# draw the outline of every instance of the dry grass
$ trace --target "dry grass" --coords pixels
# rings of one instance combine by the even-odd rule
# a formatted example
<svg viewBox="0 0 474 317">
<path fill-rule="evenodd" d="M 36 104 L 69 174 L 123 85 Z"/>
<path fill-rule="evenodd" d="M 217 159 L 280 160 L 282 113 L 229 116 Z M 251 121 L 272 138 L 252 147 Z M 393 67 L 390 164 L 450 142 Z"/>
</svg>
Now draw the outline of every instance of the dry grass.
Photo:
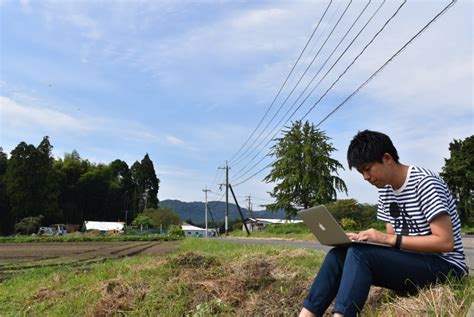
<svg viewBox="0 0 474 317">
<path fill-rule="evenodd" d="M 180 271 L 174 282 L 186 283 L 189 287 L 191 301 L 187 304 L 192 316 L 196 311 L 197 307 L 206 303 L 218 303 L 227 307 L 226 314 L 230 311 L 232 315 L 245 316 L 287 316 L 296 315 L 300 309 L 303 300 L 311 281 L 304 279 L 297 273 L 286 270 L 278 264 L 281 254 L 271 256 L 253 257 L 244 256 L 230 266 L 223 265 L 212 258 L 208 258 L 203 254 L 198 256 L 194 253 L 188 255 L 191 259 L 185 260 L 185 255 L 179 257 L 179 263 L 186 263 L 187 269 Z M 214 266 L 206 268 L 202 266 L 189 266 L 188 263 L 194 262 L 203 263 L 214 262 Z M 217 309 L 213 305 L 213 313 L 219 314 Z M 301 251 L 294 254 L 302 255 Z"/>
<path fill-rule="evenodd" d="M 147 292 L 146 285 L 133 286 L 121 279 L 117 279 L 113 280 L 110 280 L 103 283 L 101 289 L 101 298 L 94 308 L 91 315 L 96 317 L 107 316 L 115 316 L 118 314 L 124 314 L 129 311 L 132 311 L 136 309 L 136 302 L 142 301 L 145 297 Z"/>
<path fill-rule="evenodd" d="M 388 312 L 390 313 L 382 316 L 449 316 L 451 317 L 466 316 L 468 310 L 472 302 L 472 288 L 467 290 L 470 294 L 459 295 L 455 291 L 457 286 L 443 285 L 435 285 L 422 289 L 416 296 L 404 297 L 395 297 L 392 303 L 381 303 L 382 311 Z"/>
<path fill-rule="evenodd" d="M 202 316 L 198 313 L 200 308 L 205 307 L 209 309 L 210 315 L 221 316 L 233 315 L 240 316 L 296 316 L 301 308 L 302 303 L 313 280 L 302 277 L 298 272 L 290 270 L 281 263 L 281 258 L 309 256 L 312 254 L 304 250 L 285 250 L 274 255 L 267 255 L 259 257 L 251 256 L 244 256 L 230 266 L 224 264 L 204 254 L 190 253 L 182 255 L 174 263 L 185 263 L 177 276 L 175 282 L 179 282 L 189 286 L 191 300 L 187 307 L 190 316 Z M 472 288 L 468 286 L 461 290 L 455 285 L 439 285 L 423 289 L 415 296 L 407 297 L 397 296 L 392 292 L 379 287 L 372 287 L 361 316 L 465 316 L 472 301 Z M 328 308 L 326 316 L 331 316 L 332 306 Z"/>
</svg>

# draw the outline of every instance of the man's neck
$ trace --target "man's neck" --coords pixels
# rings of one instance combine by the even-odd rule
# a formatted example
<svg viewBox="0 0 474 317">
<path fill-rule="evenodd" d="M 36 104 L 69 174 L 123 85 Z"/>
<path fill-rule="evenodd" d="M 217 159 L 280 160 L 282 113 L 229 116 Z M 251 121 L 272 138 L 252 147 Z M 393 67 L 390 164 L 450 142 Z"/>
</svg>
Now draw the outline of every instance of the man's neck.
<svg viewBox="0 0 474 317">
<path fill-rule="evenodd" d="M 397 164 L 394 168 L 394 176 L 391 185 L 393 189 L 397 190 L 401 188 L 405 182 L 408 172 L 409 166 L 401 164 Z"/>
</svg>

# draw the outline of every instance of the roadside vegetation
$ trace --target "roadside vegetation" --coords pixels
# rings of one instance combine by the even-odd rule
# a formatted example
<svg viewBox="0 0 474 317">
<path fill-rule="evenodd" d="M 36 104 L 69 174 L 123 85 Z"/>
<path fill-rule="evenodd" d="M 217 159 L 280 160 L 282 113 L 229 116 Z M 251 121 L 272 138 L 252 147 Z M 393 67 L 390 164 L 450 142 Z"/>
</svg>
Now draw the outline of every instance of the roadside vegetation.
<svg viewBox="0 0 474 317">
<path fill-rule="evenodd" d="M 312 234 L 304 223 L 292 223 L 290 224 L 273 224 L 266 227 L 263 230 L 251 232 L 250 238 L 269 238 L 293 240 L 315 240 L 314 234 Z M 231 231 L 229 235 L 235 237 L 248 237 L 246 231 L 242 230 L 242 226 L 240 224 L 240 230 L 235 230 Z"/>
<path fill-rule="evenodd" d="M 91 230 L 87 232 L 77 232 L 63 235 L 47 236 L 27 236 L 23 235 L 0 237 L 0 243 L 20 243 L 39 242 L 43 243 L 48 242 L 91 242 L 96 241 L 100 242 L 115 241 L 169 241 L 178 240 L 183 238 L 183 232 L 180 226 L 171 225 L 167 234 L 141 234 L 137 232 L 133 234 L 126 234 L 114 231 L 110 231 L 106 233 L 103 233 L 97 230 Z"/>
<path fill-rule="evenodd" d="M 189 238 L 180 241 L 180 251 L 162 256 L 135 256 L 82 266 L 67 266 L 35 268 L 19 271 L 0 280 L 0 316 L 36 315 L 61 316 L 69 315 L 98 316 L 126 315 L 131 316 L 230 316 L 296 316 L 308 289 L 324 257 L 323 253 L 308 249 L 261 245 L 243 245 L 225 241 Z M 378 288 L 372 288 L 363 316 L 465 316 L 473 299 L 474 281 L 472 277 L 461 282 L 453 281 L 447 286 L 439 286 L 420 291 L 417 297 L 399 297 L 392 293 Z"/>
</svg>

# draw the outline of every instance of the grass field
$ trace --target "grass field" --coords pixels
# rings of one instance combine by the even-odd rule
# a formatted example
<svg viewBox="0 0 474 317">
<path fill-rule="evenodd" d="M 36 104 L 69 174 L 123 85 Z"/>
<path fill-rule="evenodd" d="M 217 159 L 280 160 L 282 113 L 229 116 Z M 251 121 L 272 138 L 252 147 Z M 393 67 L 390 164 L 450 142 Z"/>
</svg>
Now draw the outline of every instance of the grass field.
<svg viewBox="0 0 474 317">
<path fill-rule="evenodd" d="M 159 256 L 134 256 L 81 266 L 67 266 L 35 268 L 19 271 L 0 282 L 0 316 L 38 315 L 53 316 L 110 316 L 117 315 L 142 316 L 296 316 L 307 290 L 325 255 L 309 249 L 261 245 L 245 245 L 209 239 L 190 239 L 179 241 L 179 249 L 175 253 Z M 461 283 L 457 282 L 449 286 L 440 286 L 422 290 L 418 296 L 407 298 L 399 298 L 387 291 L 379 288 L 372 288 L 363 316 L 418 316 L 422 315 L 437 316 L 465 316 L 473 298 L 474 280 L 470 278 Z"/>
</svg>

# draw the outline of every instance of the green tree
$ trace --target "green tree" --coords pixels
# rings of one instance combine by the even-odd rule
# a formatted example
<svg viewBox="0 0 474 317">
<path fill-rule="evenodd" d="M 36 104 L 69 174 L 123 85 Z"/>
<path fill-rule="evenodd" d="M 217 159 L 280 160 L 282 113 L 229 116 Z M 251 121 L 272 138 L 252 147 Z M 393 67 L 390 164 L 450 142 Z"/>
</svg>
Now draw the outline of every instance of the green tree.
<svg viewBox="0 0 474 317">
<path fill-rule="evenodd" d="M 80 176 L 77 186 L 78 186 L 78 197 L 80 202 L 81 218 L 83 220 L 112 221 L 118 220 L 109 218 L 107 212 L 110 201 L 110 187 L 111 171 L 105 164 L 99 164 Z"/>
<path fill-rule="evenodd" d="M 70 153 L 66 153 L 63 160 L 59 159 L 55 161 L 54 166 L 55 169 L 60 176 L 60 188 L 61 188 L 59 200 L 59 204 L 63 214 L 63 222 L 79 224 L 86 220 L 82 218 L 82 211 L 81 207 L 82 205 L 80 189 L 78 186 L 79 180 L 81 176 L 92 169 L 91 163 L 87 160 L 83 160 L 75 149 L 74 150 Z"/>
<path fill-rule="evenodd" d="M 132 225 L 135 226 L 145 226 L 145 228 L 146 228 L 153 225 L 153 220 L 148 216 L 142 213 L 140 214 L 138 214 L 136 218 L 132 221 Z"/>
<path fill-rule="evenodd" d="M 53 166 L 54 160 L 52 153 L 53 146 L 49 143 L 49 137 L 45 136 L 37 147 L 39 168 L 38 171 L 38 178 L 40 182 L 39 194 L 42 199 L 40 199 L 40 206 L 41 214 L 45 215 L 45 220 L 49 222 L 57 222 L 61 217 L 59 206 L 60 184 L 59 185 L 60 176 L 54 168 Z"/>
<path fill-rule="evenodd" d="M 473 223 L 474 198 L 474 135 L 472 135 L 463 140 L 457 140 L 455 139 L 449 144 L 450 158 L 445 160 L 445 165 L 442 169 L 441 176 L 443 177 L 457 201 L 458 211 L 462 222 L 469 225 Z"/>
<path fill-rule="evenodd" d="M 130 169 L 131 177 L 133 184 L 133 206 L 136 213 L 140 212 L 147 208 L 157 208 L 159 203 L 158 198 L 159 182 L 154 169 L 153 163 L 147 153 L 141 162 L 135 162 Z"/>
<path fill-rule="evenodd" d="M 126 162 L 117 159 L 110 163 L 109 168 L 110 166 L 113 177 L 112 186 L 112 191 L 111 196 L 114 203 L 113 209 L 119 212 L 120 216 L 128 222 L 134 219 L 135 215 L 132 211 L 133 201 L 134 186 L 133 184 L 131 171 L 128 166 Z"/>
<path fill-rule="evenodd" d="M 145 209 L 141 215 L 143 215 L 151 219 L 151 223 L 154 228 L 168 229 L 170 225 L 181 225 L 181 220 L 177 213 L 170 208 L 165 206 L 158 208 L 151 208 Z"/>
<path fill-rule="evenodd" d="M 7 168 L 8 161 L 7 154 L 3 152 L 3 150 L 0 146 L 0 220 L 1 218 L 0 225 L 0 235 L 7 235 L 13 233 L 14 220 L 11 213 L 10 206 L 9 198 L 7 194 L 5 176 Z"/>
<path fill-rule="evenodd" d="M 8 164 L 6 174 L 6 187 L 12 208 L 11 210 L 13 215 L 17 220 L 29 216 L 36 216 L 41 214 L 45 216 L 46 222 L 55 221 L 60 217 L 58 202 L 59 192 L 59 178 L 53 167 L 53 159 L 51 153 L 52 146 L 49 142 L 49 138 L 46 135 L 36 149 L 33 145 L 22 142 L 11 152 L 11 157 Z"/>
<path fill-rule="evenodd" d="M 358 202 L 354 199 L 341 199 L 334 202 L 332 202 L 326 205 L 328 209 L 335 218 L 341 223 L 344 218 L 352 219 L 355 223 L 353 230 L 354 229 L 366 229 L 370 227 L 374 227 L 377 221 L 376 218 L 377 205 L 362 204 Z M 380 228 L 380 224 L 376 224 L 377 228 Z"/>
<path fill-rule="evenodd" d="M 270 195 L 277 201 L 266 206 L 269 210 L 285 209 L 287 218 L 295 217 L 297 209 L 306 208 L 315 205 L 328 203 L 337 199 L 337 191 L 347 192 L 347 188 L 343 180 L 337 176 L 337 170 L 344 167 L 329 155 L 335 150 L 325 133 L 307 122 L 303 126 L 301 121 L 297 121 L 285 132 L 283 137 L 276 139 L 277 143 L 272 148 L 272 156 L 276 157 L 276 161 L 272 165 L 272 171 L 263 179 L 268 183 L 277 183 Z"/>
<path fill-rule="evenodd" d="M 158 199 L 159 181 L 156 175 L 153 163 L 150 158 L 148 154 L 146 154 L 141 162 L 142 181 L 144 194 L 145 204 L 146 208 L 157 208 L 159 203 Z"/>
</svg>

